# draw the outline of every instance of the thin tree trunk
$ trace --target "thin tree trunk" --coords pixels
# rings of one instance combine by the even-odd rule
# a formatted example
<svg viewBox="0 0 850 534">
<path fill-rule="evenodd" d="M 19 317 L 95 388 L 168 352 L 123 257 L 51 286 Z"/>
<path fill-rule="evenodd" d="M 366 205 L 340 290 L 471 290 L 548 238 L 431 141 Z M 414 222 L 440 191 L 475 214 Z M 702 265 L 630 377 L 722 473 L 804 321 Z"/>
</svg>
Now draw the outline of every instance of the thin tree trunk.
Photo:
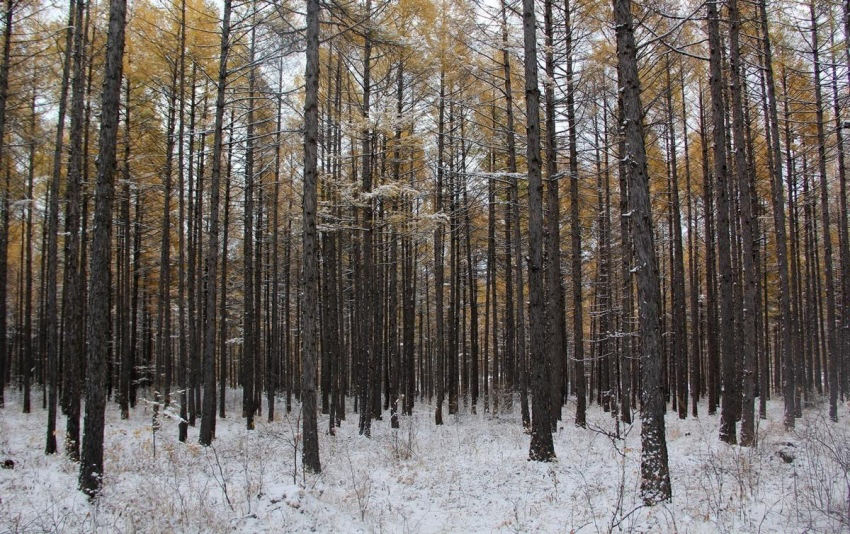
<svg viewBox="0 0 850 534">
<path fill-rule="evenodd" d="M 84 293 L 80 255 L 80 226 L 81 186 L 83 170 L 84 90 L 84 70 L 85 40 L 83 19 L 85 8 L 84 3 L 78 0 L 76 7 L 72 85 L 70 139 L 70 152 L 66 182 L 65 230 L 66 234 L 63 294 L 63 353 L 64 357 L 63 386 L 63 408 L 67 418 L 66 423 L 65 450 L 70 458 L 79 459 L 80 384 L 82 377 L 80 370 L 85 364 L 84 358 L 85 348 L 83 337 L 84 319 L 83 314 L 84 307 L 73 303 L 83 302 Z M 24 412 L 28 411 L 28 396 L 25 395 Z"/>
<path fill-rule="evenodd" d="M 580 427 L 586 427 L 586 392 L 584 363 L 583 314 L 582 308 L 581 233 L 579 197 L 578 153 L 577 144 L 577 129 L 575 107 L 575 84 L 573 76 L 573 43 L 571 19 L 571 0 L 565 0 L 566 64 L 566 89 L 569 155 L 570 212 L 571 236 L 571 250 L 573 330 L 575 372 L 576 409 L 575 424 Z"/>
<path fill-rule="evenodd" d="M 0 200 L 0 210 L 2 210 L 2 232 L 0 232 L 0 374 L 0 382 L 5 383 L 5 370 L 8 357 L 7 306 L 7 287 L 9 216 L 9 188 L 7 183 Z M 2 62 L 0 66 L 0 162 L 4 156 L 3 147 L 5 140 L 7 99 L 8 93 L 10 60 L 14 9 L 13 0 L 5 0 L 4 19 L 4 40 Z M 29 392 L 27 388 L 24 400 L 24 413 L 29 413 Z M 28 385 L 29 369 L 24 369 L 24 375 Z M 0 386 L 0 393 L 2 393 L 2 386 Z"/>
<path fill-rule="evenodd" d="M 179 206 L 178 227 L 178 324 L 179 333 L 178 346 L 179 353 L 178 372 L 180 411 L 180 421 L 178 427 L 178 440 L 185 443 L 187 437 L 188 417 L 187 406 L 187 363 L 188 359 L 187 350 L 185 304 L 185 174 L 184 164 L 185 105 L 186 75 L 185 69 L 186 15 L 186 0 L 181 0 L 179 71 L 179 97 L 178 119 L 179 123 L 177 140 L 178 146 L 178 202 Z"/>
<path fill-rule="evenodd" d="M 130 315 L 130 268 L 130 186 L 131 180 L 130 157 L 131 146 L 130 127 L 131 107 L 130 103 L 131 87 L 129 78 L 125 82 L 125 132 L 123 162 L 123 183 L 121 204 L 123 232 L 123 257 L 118 259 L 123 264 L 122 292 L 125 299 L 121 307 L 126 307 L 125 314 Z M 121 360 L 119 386 L 119 401 L 122 419 L 129 419 L 129 409 L 130 391 L 132 376 L 132 357 L 131 324 L 130 318 L 126 316 L 121 326 L 122 335 Z M 180 415 L 185 419 L 185 413 Z"/>
<path fill-rule="evenodd" d="M 513 241 L 516 234 L 512 229 L 517 218 L 513 213 L 517 208 L 512 191 L 516 179 L 509 178 L 508 197 L 505 207 L 505 308 L 504 320 L 505 336 L 502 367 L 503 385 L 502 391 L 504 398 L 503 409 L 511 410 L 515 383 L 517 335 L 515 318 L 514 279 L 513 255 L 515 248 Z M 511 75 L 511 67 L 508 50 L 508 34 L 506 14 L 506 0 L 501 0 L 502 54 L 503 58 L 504 92 L 506 103 L 506 134 L 508 173 L 514 175 L 517 171 L 515 129 L 513 106 L 513 93 Z M 523 419 L 523 424 L 527 429 L 529 421 Z M 515 261 L 521 261 L 520 257 Z"/>
<path fill-rule="evenodd" d="M 48 208 L 46 260 L 46 301 L 45 305 L 46 323 L 46 356 L 49 371 L 48 416 L 47 432 L 45 452 L 50 455 L 56 452 L 57 446 L 55 437 L 57 402 L 59 379 L 59 335 L 57 285 L 58 271 L 59 193 L 63 151 L 65 119 L 73 42 L 73 30 L 75 18 L 75 1 L 69 1 L 68 26 L 66 30 L 64 58 L 53 159 L 53 163 L 49 193 Z M 2 324 L 5 320 L 5 274 L 5 267 L 0 267 L 0 329 L 5 328 Z M 0 341 L 3 345 L 0 349 L 0 384 L 5 384 L 5 351 L 5 333 L 0 331 Z M 2 402 L 2 385 L 0 385 L 0 402 Z M 8 36 L 5 42 L 9 42 Z"/>
<path fill-rule="evenodd" d="M 746 148 L 743 94 L 746 90 L 742 70 L 739 45 L 740 17 L 736 0 L 729 0 L 730 36 L 730 68 L 735 167 L 739 194 L 739 216 L 741 228 L 743 280 L 742 339 L 739 348 L 742 359 L 741 434 L 740 444 L 744 446 L 754 446 L 756 442 L 754 404 L 755 374 L 757 354 L 757 326 L 755 321 L 757 304 L 757 276 L 754 263 L 755 261 L 752 205 Z"/>
<path fill-rule="evenodd" d="M 729 213 L 726 121 L 724 107 L 722 62 L 721 55 L 723 46 L 720 35 L 718 10 L 715 2 L 708 2 L 708 25 L 710 56 L 710 86 L 712 101 L 712 116 L 713 126 L 715 179 L 717 184 L 717 242 L 720 308 L 720 336 L 721 344 L 723 392 L 721 411 L 720 439 L 733 445 L 737 439 L 735 428 L 736 424 L 735 400 L 738 390 L 735 383 L 735 339 L 732 272 Z"/>
<path fill-rule="evenodd" d="M 228 58 L 231 44 L 230 37 L 231 0 L 224 0 L 223 16 L 216 98 L 210 194 L 210 214 L 208 232 L 208 244 L 205 257 L 207 282 L 206 293 L 206 311 L 203 315 L 203 387 L 204 391 L 201 426 L 199 436 L 200 445 L 208 446 L 212 443 L 216 410 L 215 351 L 216 318 L 215 307 L 217 300 L 216 289 L 219 237 L 219 194 L 221 174 L 222 137 Z"/>
<path fill-rule="evenodd" d="M 537 68 L 536 19 L 534 9 L 534 0 L 523 0 L 523 19 L 525 62 L 525 82 L 527 129 L 528 202 L 529 278 L 531 349 L 531 358 L 533 369 L 533 415 L 529 459 L 535 461 L 551 461 L 556 457 L 552 437 L 551 384 L 549 373 L 549 354 L 546 348 L 546 318 L 543 261 L 543 189 L 541 171 L 540 146 L 539 95 Z"/>
<path fill-rule="evenodd" d="M 317 359 L 318 287 L 318 260 L 316 218 L 316 173 L 317 151 L 319 64 L 319 24 L 320 8 L 318 0 L 307 0 L 307 56 L 305 72 L 306 90 L 304 114 L 305 118 L 303 212 L 303 274 L 304 302 L 302 309 L 302 400 L 304 445 L 302 459 L 304 469 L 316 473 L 322 472 L 319 457 L 316 413 L 315 368 Z M 363 407 L 364 412 L 369 412 Z"/>
<path fill-rule="evenodd" d="M 436 386 L 436 393 L 437 399 L 435 411 L 435 424 L 439 425 L 443 424 L 442 406 L 444 398 L 444 381 L 443 372 L 445 357 L 444 343 L 445 336 L 443 318 L 443 292 L 444 276 L 443 253 L 443 230 L 442 223 L 438 222 L 437 227 L 434 231 L 435 292 L 436 336 L 436 353 L 435 372 L 430 375 Z M 441 66 L 440 79 L 439 113 L 438 128 L 438 151 L 435 202 L 435 213 L 441 213 L 443 208 L 442 202 L 443 176 L 445 92 L 445 74 Z"/>
<path fill-rule="evenodd" d="M 816 110 L 816 119 L 818 146 L 818 169 L 820 177 L 821 213 L 823 232 L 826 293 L 826 353 L 829 377 L 829 416 L 832 421 L 837 421 L 838 417 L 837 405 L 839 386 L 840 353 L 838 347 L 836 327 L 834 274 L 833 264 L 832 235 L 830 227 L 829 196 L 827 181 L 826 143 L 824 129 L 824 107 L 821 86 L 818 32 L 818 24 L 813 1 L 810 6 L 814 79 Z"/>
<path fill-rule="evenodd" d="M 558 421 L 561 417 L 563 390 L 562 363 L 566 356 L 562 330 L 564 322 L 564 309 L 560 251 L 560 210 L 559 187 L 560 181 L 557 168 L 557 152 L 555 114 L 555 65 L 553 51 L 554 36 L 552 7 L 552 0 L 546 0 L 544 11 L 546 81 L 545 86 L 545 121 L 546 137 L 545 141 L 547 186 L 546 197 L 546 262 L 545 266 L 548 354 L 549 375 L 551 386 L 550 401 L 552 430 L 556 430 Z"/>
<path fill-rule="evenodd" d="M 672 240 L 672 282 L 671 286 L 672 300 L 672 311 L 671 318 L 673 330 L 671 359 L 675 362 L 676 377 L 676 405 L 680 419 L 687 418 L 688 390 L 688 359 L 687 322 L 685 296 L 685 285 L 681 213 L 680 209 L 676 135 L 672 99 L 673 87 L 670 72 L 669 54 L 666 62 L 667 88 L 666 94 L 667 114 L 667 127 L 669 135 L 670 190 L 673 232 L 671 236 Z"/>
<path fill-rule="evenodd" d="M 242 354 L 241 361 L 242 371 L 240 380 L 243 389 L 242 410 L 248 430 L 254 430 L 254 368 L 258 317 L 255 317 L 255 298 L 258 298 L 259 287 L 255 285 L 255 260 L 259 260 L 259 254 L 254 254 L 254 142 L 254 108 L 253 97 L 255 78 L 255 70 L 252 66 L 249 71 L 248 105 L 245 162 L 244 176 L 245 176 L 243 221 L 243 326 Z M 251 27 L 250 64 L 254 63 L 255 29 Z"/>
</svg>

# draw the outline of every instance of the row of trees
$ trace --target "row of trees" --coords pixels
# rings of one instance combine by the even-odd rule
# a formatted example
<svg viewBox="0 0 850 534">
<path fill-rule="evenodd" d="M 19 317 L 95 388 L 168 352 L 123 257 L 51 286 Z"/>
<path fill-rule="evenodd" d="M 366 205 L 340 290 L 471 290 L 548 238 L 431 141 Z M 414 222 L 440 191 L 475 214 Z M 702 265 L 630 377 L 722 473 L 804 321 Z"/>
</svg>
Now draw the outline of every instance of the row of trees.
<svg viewBox="0 0 850 534">
<path fill-rule="evenodd" d="M 842 116 L 848 83 L 849 5 L 719 2 L 674 7 L 663 2 L 563 3 L 523 1 L 522 5 L 406 0 L 306 5 L 258 0 L 215 8 L 198 0 L 139 0 L 130 6 L 124 39 L 120 0 L 108 8 L 72 0 L 65 21 L 39 3 L 6 0 L 0 88 L 0 157 L 4 175 L 0 253 L 0 396 L 9 383 L 20 388 L 23 411 L 30 411 L 35 384 L 48 411 L 46 452 L 55 452 L 57 405 L 66 419 L 65 453 L 83 462 L 82 488 L 96 494 L 106 398 L 113 397 L 125 419 L 137 402 L 152 403 L 155 432 L 165 409 L 179 409 L 179 439 L 200 421 L 199 440 L 210 445 L 231 388 L 240 387 L 247 429 L 262 412 L 275 419 L 275 398 L 298 399 L 304 412 L 305 466 L 319 471 L 317 411 L 327 414 L 329 435 L 353 408 L 364 436 L 387 411 L 394 428 L 418 400 L 433 403 L 437 425 L 447 413 L 511 411 L 516 400 L 531 435 L 531 459 L 553 459 L 552 432 L 565 417 L 584 427 L 588 399 L 611 413 L 616 432 L 641 408 L 644 498 L 650 504 L 670 497 L 663 417 L 668 406 L 682 418 L 721 409 L 721 440 L 753 446 L 757 417 L 764 417 L 769 396 L 783 395 L 788 429 L 807 403 L 827 394 L 833 421 L 850 385 L 850 274 Z M 80 440 L 81 399 L 86 392 L 86 439 Z M 574 415 L 562 413 L 570 397 L 576 398 Z"/>
</svg>

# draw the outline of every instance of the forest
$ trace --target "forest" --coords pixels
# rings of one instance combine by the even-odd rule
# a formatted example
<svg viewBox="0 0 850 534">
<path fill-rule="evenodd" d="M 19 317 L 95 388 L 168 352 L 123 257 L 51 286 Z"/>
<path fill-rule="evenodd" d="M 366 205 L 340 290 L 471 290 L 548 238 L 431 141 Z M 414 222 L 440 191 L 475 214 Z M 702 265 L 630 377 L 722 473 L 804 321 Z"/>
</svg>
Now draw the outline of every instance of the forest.
<svg viewBox="0 0 850 534">
<path fill-rule="evenodd" d="M 850 0 L 129 0 L 0 0 L 0 480 L 0 532 L 492 532 L 850 532 L 850 251 L 845 134 L 850 136 Z"/>
</svg>

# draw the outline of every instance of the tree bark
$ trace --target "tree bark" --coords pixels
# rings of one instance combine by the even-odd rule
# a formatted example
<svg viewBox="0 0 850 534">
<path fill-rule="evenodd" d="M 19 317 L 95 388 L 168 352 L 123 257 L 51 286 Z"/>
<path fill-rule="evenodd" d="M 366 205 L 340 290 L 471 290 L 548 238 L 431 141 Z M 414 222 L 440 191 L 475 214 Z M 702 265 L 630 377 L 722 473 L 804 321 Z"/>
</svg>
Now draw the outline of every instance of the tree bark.
<svg viewBox="0 0 850 534">
<path fill-rule="evenodd" d="M 661 385 L 661 351 L 660 328 L 658 311 L 660 302 L 657 261 L 655 253 L 643 126 L 643 108 L 641 102 L 633 23 L 630 0 L 613 0 L 617 40 L 618 75 L 623 104 L 623 135 L 625 139 L 625 151 L 623 155 L 629 180 L 629 202 L 631 210 L 632 234 L 635 250 L 641 338 L 642 342 L 641 371 L 642 386 L 641 395 L 641 497 L 647 506 L 670 501 L 672 497 L 669 474 L 664 421 L 664 403 Z"/>
<path fill-rule="evenodd" d="M 318 0 L 307 0 L 307 43 L 305 76 L 306 88 L 304 115 L 305 119 L 304 151 L 303 222 L 303 276 L 304 300 L 302 308 L 302 387 L 303 433 L 304 445 L 302 459 L 304 469 L 316 473 L 322 472 L 319 457 L 316 412 L 315 369 L 317 359 L 318 269 L 317 233 L 316 224 L 316 176 L 317 154 L 319 64 L 319 24 L 320 8 Z M 362 411 L 368 414 L 368 409 L 362 405 Z"/>
<path fill-rule="evenodd" d="M 573 43 L 571 19 L 571 0 L 565 0 L 565 10 L 566 52 L 566 89 L 569 155 L 570 213 L 571 235 L 571 249 L 573 328 L 575 375 L 576 409 L 575 424 L 582 428 L 586 426 L 586 400 L 587 396 L 584 363 L 582 293 L 581 225 L 580 220 L 577 133 L 575 106 L 575 85 L 573 71 Z"/>
<path fill-rule="evenodd" d="M 555 457 L 551 428 L 551 385 L 549 373 L 549 355 L 546 348 L 546 317 L 543 268 L 543 193 L 540 152 L 539 95 L 537 68 L 536 19 L 534 9 L 534 0 L 523 0 L 523 19 L 525 62 L 525 85 L 527 128 L 528 201 L 529 277 L 531 348 L 531 358 L 533 369 L 533 413 L 529 459 L 535 461 L 552 461 Z"/>
<path fill-rule="evenodd" d="M 126 13 L 126 0 L 111 0 L 110 5 L 104 74 L 101 101 L 101 110 L 94 220 L 91 249 L 90 268 L 88 335 L 88 354 L 86 370 L 86 397 L 84 427 L 84 438 L 79 479 L 80 489 L 93 499 L 101 489 L 103 470 L 103 443 L 105 403 L 106 361 L 109 349 L 109 337 L 111 317 L 109 306 L 110 278 L 110 239 L 114 185 L 113 180 L 116 163 L 116 152 L 124 46 L 124 36 Z"/>
<path fill-rule="evenodd" d="M 708 25 L 710 56 L 710 89 L 711 93 L 714 149 L 714 176 L 717 186 L 717 245 L 720 306 L 720 328 L 723 392 L 721 411 L 720 439 L 733 445 L 736 441 L 736 403 L 735 398 L 738 392 L 735 382 L 735 338 L 729 212 L 726 120 L 723 90 L 724 78 L 721 64 L 722 44 L 720 34 L 719 15 L 716 2 L 708 2 Z"/>
<path fill-rule="evenodd" d="M 215 118 L 213 130 L 213 146 L 210 191 L 210 221 L 207 234 L 208 242 L 206 253 L 206 313 L 202 313 L 203 335 L 203 400 L 201 426 L 199 434 L 199 443 L 207 447 L 212 443 L 216 412 L 215 347 L 216 321 L 215 307 L 217 300 L 216 289 L 219 237 L 219 195 L 221 175 L 223 124 L 227 75 L 227 66 L 231 43 L 230 38 L 231 0 L 225 0 L 224 4 L 215 109 Z"/>
</svg>

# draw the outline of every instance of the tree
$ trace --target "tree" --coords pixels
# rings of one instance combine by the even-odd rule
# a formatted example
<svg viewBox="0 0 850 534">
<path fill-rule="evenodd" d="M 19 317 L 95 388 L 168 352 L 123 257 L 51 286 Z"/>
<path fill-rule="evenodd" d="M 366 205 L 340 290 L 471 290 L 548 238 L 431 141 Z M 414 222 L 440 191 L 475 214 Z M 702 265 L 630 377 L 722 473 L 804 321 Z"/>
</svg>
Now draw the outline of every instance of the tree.
<svg viewBox="0 0 850 534">
<path fill-rule="evenodd" d="M 99 144 L 94 220 L 90 261 L 90 272 L 88 332 L 88 355 L 86 369 L 86 397 L 83 446 L 80 470 L 80 489 L 92 498 L 99 493 L 102 482 L 103 466 L 103 444 L 105 403 L 106 361 L 109 349 L 108 335 L 112 316 L 109 306 L 110 276 L 110 242 L 112 207 L 114 191 L 113 179 L 115 170 L 124 46 L 124 36 L 126 13 L 126 0 L 111 0 L 110 4 L 103 86 L 102 90 Z"/>
<path fill-rule="evenodd" d="M 635 251 L 640 333 L 642 343 L 641 368 L 641 497 L 648 506 L 671 500 L 672 496 L 669 474 L 664 419 L 664 401 L 661 386 L 661 342 L 660 337 L 658 268 L 655 253 L 643 126 L 643 108 L 641 102 L 635 39 L 630 0 L 613 0 L 617 45 L 617 69 L 622 102 L 622 133 L 625 143 L 623 158 L 629 182 L 629 205 L 631 209 L 632 235 Z"/>
<path fill-rule="evenodd" d="M 741 444 L 747 446 L 755 445 L 754 405 L 755 373 L 757 354 L 757 334 L 756 317 L 757 295 L 754 247 L 754 228 L 749 172 L 746 151 L 743 94 L 745 90 L 742 73 L 739 39 L 740 27 L 740 16 L 736 0 L 729 0 L 730 36 L 730 67 L 733 133 L 735 150 L 734 159 L 740 199 L 739 204 L 742 243 L 743 289 L 743 322 L 741 326 L 743 333 L 743 343 L 740 347 L 743 358 L 743 373 L 741 417 Z M 735 389 L 728 395 L 735 395 Z"/>
<path fill-rule="evenodd" d="M 303 268 L 304 302 L 302 309 L 302 398 L 304 446 L 302 460 L 305 469 L 317 473 L 321 472 L 319 455 L 316 413 L 315 368 L 317 359 L 318 261 L 316 218 L 316 183 L 318 116 L 319 58 L 319 24 L 320 8 L 318 0 L 307 0 L 307 44 L 305 74 L 306 89 L 304 109 L 304 166 L 303 205 Z M 361 405 L 361 414 L 369 411 L 368 405 Z"/>
<path fill-rule="evenodd" d="M 838 421 L 837 402 L 840 386 L 839 382 L 840 356 L 836 324 L 835 281 L 833 263 L 833 249 L 831 229 L 831 218 L 829 208 L 829 194 L 827 186 L 826 140 L 824 130 L 824 108 L 821 85 L 818 27 L 815 5 L 812 1 L 809 6 L 810 10 L 813 64 L 813 71 L 816 113 L 816 126 L 818 146 L 818 163 L 819 185 L 821 196 L 821 218 L 823 235 L 826 296 L 826 354 L 829 377 L 829 416 L 832 421 Z M 839 145 L 838 150 L 844 150 Z"/>
<path fill-rule="evenodd" d="M 72 53 L 72 41 L 75 11 L 75 1 L 69 1 L 69 23 L 65 33 L 65 47 L 53 160 L 48 206 L 46 266 L 46 299 L 45 308 L 47 332 L 46 337 L 46 357 L 48 368 L 48 416 L 46 446 L 45 450 L 46 454 L 54 454 L 57 449 L 55 434 L 59 373 L 57 280 L 58 260 L 59 203 L 58 199 L 64 141 L 64 128 L 69 82 L 69 75 Z M 5 383 L 5 374 L 0 380 Z M 0 370 L 5 368 L 0 362 Z"/>
<path fill-rule="evenodd" d="M 81 224 L 81 184 L 83 179 L 84 149 L 84 81 L 85 27 L 83 20 L 86 11 L 84 2 L 77 0 L 75 16 L 70 135 L 70 150 L 66 180 L 65 199 L 65 253 L 63 295 L 63 385 L 63 410 L 67 417 L 66 424 L 65 451 L 72 459 L 79 459 L 80 382 L 82 378 L 80 372 L 84 365 L 85 346 L 83 337 L 84 319 L 84 307 L 76 305 L 84 300 L 84 283 L 82 271 L 80 228 Z"/>
<path fill-rule="evenodd" d="M 7 272 L 8 250 L 9 220 L 9 187 L 7 182 L 0 199 L 0 210 L 2 210 L 2 232 L 0 232 L 0 374 L 0 380 L 5 386 L 5 374 L 8 344 L 7 319 Z M 0 162 L 5 156 L 3 146 L 5 142 L 7 101 L 8 95 L 10 59 L 14 14 L 14 5 L 13 0 L 6 0 L 4 8 L 4 21 L 2 63 L 0 63 Z M 29 412 L 29 394 L 25 396 L 24 412 Z M 3 406 L 3 386 L 0 386 L 0 406 Z M 29 377 L 29 369 L 24 369 L 25 376 Z"/>
<path fill-rule="evenodd" d="M 201 425 L 199 439 L 201 445 L 209 446 L 213 439 L 216 410 L 215 356 L 216 334 L 216 277 L 218 258 L 219 234 L 219 194 L 221 175 L 221 165 L 223 141 L 223 126 L 228 59 L 231 45 L 230 34 L 231 0 L 225 0 L 223 9 L 222 28 L 219 61 L 219 69 L 216 93 L 210 196 L 210 222 L 207 235 L 208 239 L 205 262 L 207 280 L 206 297 L 206 309 L 209 313 L 203 314 L 203 380 L 204 390 Z"/>
<path fill-rule="evenodd" d="M 525 79 L 527 140 L 528 192 L 529 281 L 531 346 L 531 358 L 533 369 L 533 413 L 529 459 L 536 461 L 552 461 L 555 457 L 551 428 L 551 393 L 549 371 L 549 355 L 546 349 L 546 317 L 544 297 L 543 262 L 543 193 L 540 151 L 539 93 L 537 71 L 536 19 L 533 0 L 523 0 L 523 24 L 525 59 Z"/>
<path fill-rule="evenodd" d="M 720 304 L 720 331 L 723 378 L 723 395 L 722 399 L 720 439 L 733 445 L 737 438 L 735 428 L 736 424 L 735 401 L 738 390 L 735 381 L 734 315 L 731 260 L 729 194 L 727 156 L 727 144 L 725 106 L 723 91 L 724 78 L 721 65 L 722 44 L 720 34 L 718 9 L 716 1 L 707 3 L 710 58 L 710 83 L 714 149 L 714 176 L 717 187 L 717 248 Z"/>
<path fill-rule="evenodd" d="M 566 66 L 566 89 L 569 155 L 570 213 L 571 235 L 571 260 L 573 323 L 573 339 L 574 345 L 576 409 L 575 424 L 582 428 L 586 426 L 586 403 L 587 395 L 584 363 L 582 293 L 581 228 L 579 214 L 579 183 L 576 115 L 575 110 L 575 86 L 573 68 L 573 40 L 571 20 L 571 0 L 565 0 Z"/>
<path fill-rule="evenodd" d="M 545 84 L 545 138 L 547 187 L 546 198 L 546 281 L 547 337 L 549 341 L 549 373 L 551 385 L 550 404 L 552 415 L 552 429 L 556 429 L 557 422 L 561 416 L 564 377 L 561 372 L 565 368 L 562 363 L 566 355 L 564 340 L 562 335 L 564 328 L 564 303 L 561 266 L 559 177 L 557 167 L 556 117 L 555 102 L 555 66 L 553 50 L 554 43 L 553 12 L 552 0 L 546 0 L 544 19 L 546 49 L 545 54 L 546 79 Z"/>
</svg>

